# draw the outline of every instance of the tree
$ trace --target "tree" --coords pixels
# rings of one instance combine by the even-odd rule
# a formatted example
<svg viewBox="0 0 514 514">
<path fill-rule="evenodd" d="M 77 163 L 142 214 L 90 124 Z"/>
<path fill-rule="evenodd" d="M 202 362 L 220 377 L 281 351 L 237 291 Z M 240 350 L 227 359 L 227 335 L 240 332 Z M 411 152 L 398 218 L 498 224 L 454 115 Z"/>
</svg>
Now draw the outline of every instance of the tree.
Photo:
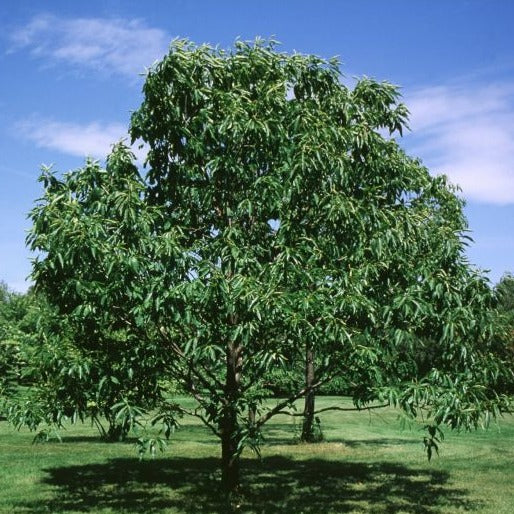
<svg viewBox="0 0 514 514">
<path fill-rule="evenodd" d="M 25 312 L 22 306 L 23 301 L 21 295 L 11 292 L 5 283 L 0 282 L 0 403 L 1 412 L 4 410 L 4 406 L 5 398 L 11 394 L 18 384 L 20 372 L 21 362 L 20 350 L 19 346 L 17 325 L 24 316 Z"/>
<path fill-rule="evenodd" d="M 503 359 L 510 364 L 510 368 L 514 369 L 514 275 L 508 272 L 503 275 L 498 283 L 495 287 L 495 291 L 497 302 L 497 316 L 495 320 L 495 338 L 496 344 L 494 350 L 498 357 Z M 502 384 L 501 389 L 511 394 L 514 392 L 514 380 L 510 377 L 506 377 Z"/>
<path fill-rule="evenodd" d="M 411 417 L 426 410 L 432 422 L 426 442 L 429 453 L 436 446 L 436 427 L 445 423 L 455 428 L 476 426 L 482 418 L 505 408 L 508 400 L 490 388 L 503 367 L 488 354 L 490 325 L 487 311 L 492 297 L 486 281 L 466 263 L 462 203 L 444 177 L 432 177 L 419 161 L 408 157 L 383 130 L 401 133 L 408 115 L 394 86 L 364 78 L 352 90 L 341 83 L 338 60 L 278 53 L 273 42 L 238 43 L 229 51 L 175 40 L 167 56 L 147 72 L 142 106 L 132 115 L 131 136 L 148 144 L 147 177 L 141 178 L 128 149 L 117 144 L 104 170 L 90 163 L 61 179 L 47 171 L 43 176 L 45 193 L 32 213 L 31 249 L 44 252 L 33 268 L 33 280 L 70 319 L 87 332 L 126 329 L 146 369 L 176 380 L 198 401 L 194 412 L 221 440 L 222 484 L 229 494 L 238 489 L 240 452 L 247 445 L 258 448 L 260 428 L 274 415 L 286 411 L 293 402 L 344 372 L 353 382 L 355 404 L 366 405 L 376 399 L 402 407 Z M 292 356 L 311 353 L 320 361 L 315 380 L 269 408 L 261 406 L 266 393 L 261 380 Z M 419 335 L 428 334 L 439 345 L 433 365 L 414 381 L 399 363 L 411 367 L 419 354 Z M 181 408 L 163 400 L 159 406 L 162 418 L 170 425 Z M 254 420 L 247 413 L 256 409 Z"/>
<path fill-rule="evenodd" d="M 19 390 L 21 386 L 27 386 L 27 378 L 26 373 L 30 352 L 37 342 L 37 334 L 40 309 L 39 299 L 31 288 L 25 293 L 12 292 L 5 283 L 0 282 L 0 403 L 2 410 L 2 415 L 6 414 L 6 404 Z"/>
</svg>

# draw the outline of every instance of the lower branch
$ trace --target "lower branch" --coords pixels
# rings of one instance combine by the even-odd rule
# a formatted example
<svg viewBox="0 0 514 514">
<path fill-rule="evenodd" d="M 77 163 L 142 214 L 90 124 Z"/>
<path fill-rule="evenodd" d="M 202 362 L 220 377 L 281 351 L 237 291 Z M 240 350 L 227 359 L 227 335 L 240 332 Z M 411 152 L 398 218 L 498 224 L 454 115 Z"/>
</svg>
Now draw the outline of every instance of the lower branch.
<svg viewBox="0 0 514 514">
<path fill-rule="evenodd" d="M 314 411 L 313 415 L 316 415 L 326 411 L 334 411 L 332 410 L 341 411 L 351 412 L 358 411 L 366 411 L 388 407 L 390 406 L 390 403 L 383 404 L 365 407 L 355 407 L 351 408 L 332 406 L 333 407 L 328 407 Z M 282 410 L 276 413 L 279 414 L 283 414 L 291 416 L 303 416 L 303 413 L 290 412 Z"/>
<path fill-rule="evenodd" d="M 206 427 L 208 427 L 217 437 L 221 437 L 221 435 L 219 431 L 201 414 L 196 410 L 198 409 L 192 410 L 186 409 L 178 405 L 178 409 L 183 413 L 192 416 L 196 417 L 202 421 Z"/>
<path fill-rule="evenodd" d="M 314 384 L 313 383 L 310 387 L 306 387 L 279 403 L 273 408 L 264 415 L 260 417 L 258 421 L 255 424 L 257 428 L 261 426 L 267 422 L 270 418 L 279 413 L 287 406 L 298 399 L 305 395 L 308 391 L 314 390 L 318 388 L 325 383 L 329 381 L 331 377 L 327 377 L 324 379 L 320 380 Z"/>
</svg>

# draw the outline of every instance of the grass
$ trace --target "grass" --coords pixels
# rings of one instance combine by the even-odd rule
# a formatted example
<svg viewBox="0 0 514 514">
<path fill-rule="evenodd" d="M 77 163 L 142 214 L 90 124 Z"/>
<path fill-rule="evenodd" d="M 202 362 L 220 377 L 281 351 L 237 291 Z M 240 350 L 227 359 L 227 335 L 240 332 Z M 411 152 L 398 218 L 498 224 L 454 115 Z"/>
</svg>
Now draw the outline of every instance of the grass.
<svg viewBox="0 0 514 514">
<path fill-rule="evenodd" d="M 250 452 L 245 453 L 242 466 L 243 481 L 240 511 L 258 513 L 286 512 L 311 513 L 371 512 L 376 513 L 443 513 L 466 512 L 509 514 L 514 510 L 514 446 L 514 417 L 507 417 L 487 431 L 447 435 L 439 456 L 428 463 L 421 446 L 422 433 L 415 429 L 401 431 L 394 410 L 379 411 L 354 413 L 332 411 L 321 414 L 325 442 L 312 445 L 294 443 L 295 421 L 287 416 L 276 416 L 266 428 L 261 461 Z M 138 460 L 133 443 L 104 443 L 99 440 L 96 430 L 88 425 L 73 426 L 63 433 L 63 442 L 31 445 L 33 435 L 25 431 L 16 432 L 4 422 L 0 422 L 0 512 L 4 513 L 215 513 L 228 511 L 219 493 L 219 445 L 215 437 L 194 419 L 184 419 L 180 430 L 174 435 L 167 452 L 153 459 Z M 347 400 L 339 398 L 322 398 L 317 401 L 320 408 L 334 403 L 346 404 Z"/>
</svg>

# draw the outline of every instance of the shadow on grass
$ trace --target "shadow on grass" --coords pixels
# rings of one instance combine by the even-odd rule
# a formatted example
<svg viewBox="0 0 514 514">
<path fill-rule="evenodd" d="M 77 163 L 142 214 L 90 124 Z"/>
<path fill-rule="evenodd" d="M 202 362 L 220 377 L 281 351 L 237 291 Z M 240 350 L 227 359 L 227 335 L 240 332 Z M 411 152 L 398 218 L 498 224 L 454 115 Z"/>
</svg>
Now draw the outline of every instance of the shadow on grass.
<svg viewBox="0 0 514 514">
<path fill-rule="evenodd" d="M 391 513 L 404 512 L 421 514 L 446 511 L 450 509 L 479 510 L 481 506 L 466 499 L 467 491 L 453 488 L 448 483 L 449 473 L 427 469 L 416 469 L 393 463 L 335 462 L 317 459 L 296 461 L 285 457 L 277 456 L 258 460 L 244 460 L 242 464 L 243 482 L 240 511 L 260 513 L 287 512 L 319 513 L 363 511 Z M 166 511 L 192 513 L 223 513 L 229 511 L 219 491 L 219 460 L 214 458 L 178 458 L 139 462 L 134 459 L 113 459 L 105 463 L 46 469 L 45 483 L 54 487 L 54 498 L 43 504 L 26 502 L 18 507 L 35 513 L 50 512 L 96 512 L 104 509 L 115 512 L 138 513 L 154 513 Z"/>
</svg>

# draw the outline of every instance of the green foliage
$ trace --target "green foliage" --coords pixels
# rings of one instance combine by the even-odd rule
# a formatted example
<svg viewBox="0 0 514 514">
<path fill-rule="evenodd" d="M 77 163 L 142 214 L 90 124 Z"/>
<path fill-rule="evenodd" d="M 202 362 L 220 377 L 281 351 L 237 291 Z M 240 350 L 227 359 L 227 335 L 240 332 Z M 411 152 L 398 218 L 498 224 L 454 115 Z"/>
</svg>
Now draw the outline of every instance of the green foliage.
<svg viewBox="0 0 514 514">
<path fill-rule="evenodd" d="M 495 338 L 496 344 L 494 348 L 494 352 L 499 359 L 503 359 L 508 367 L 512 370 L 514 369 L 514 276 L 510 273 L 506 273 L 495 287 L 495 291 L 498 304 L 497 307 L 497 316 L 495 320 Z M 504 391 L 510 394 L 514 394 L 514 376 L 506 374 L 501 377 L 501 383 L 500 390 Z"/>
<path fill-rule="evenodd" d="M 395 86 L 363 78 L 351 89 L 342 83 L 338 60 L 277 52 L 275 42 L 238 43 L 228 51 L 176 40 L 167 56 L 147 72 L 142 106 L 132 114 L 131 136 L 149 145 L 146 178 L 141 177 L 126 146 L 116 144 L 104 171 L 94 161 L 60 179 L 48 169 L 43 172 L 44 195 L 30 214 L 34 224 L 27 242 L 43 256 L 34 262 L 33 279 L 74 328 L 73 344 L 87 355 L 105 357 L 104 366 L 139 376 L 132 384 L 137 393 L 120 401 L 136 410 L 162 380 L 174 380 L 198 402 L 193 412 L 222 440 L 223 480 L 228 490 L 237 488 L 238 458 L 246 442 L 258 441 L 260 427 L 306 392 L 299 389 L 273 408 L 261 407 L 270 373 L 303 355 L 307 342 L 319 361 L 316 388 L 338 375 L 346 378 L 357 406 L 379 399 L 400 407 L 411 417 L 426 413 L 436 426 L 444 423 L 454 428 L 470 428 L 508 408 L 508 398 L 494 391 L 499 377 L 507 373 L 491 351 L 491 292 L 485 279 L 471 268 L 465 257 L 467 227 L 460 199 L 445 177 L 433 177 L 419 161 L 404 154 L 394 138 L 407 124 L 407 111 Z M 248 411 L 257 410 L 255 422 L 248 423 Z M 109 337 L 120 332 L 128 344 Z M 107 385 L 117 382 L 97 376 Z"/>
<path fill-rule="evenodd" d="M 124 395 L 131 397 L 138 394 L 133 374 L 123 366 L 123 361 L 108 358 L 100 345 L 93 351 L 88 351 L 79 343 L 80 333 L 72 330 L 68 317 L 58 315 L 40 295 L 36 295 L 33 300 L 36 322 L 25 335 L 20 353 L 23 357 L 23 364 L 19 366 L 18 387 L 12 388 L 11 395 L 6 395 L 5 414 L 16 427 L 27 426 L 32 430 L 42 429 L 42 433 L 51 432 L 62 426 L 66 420 L 81 421 L 88 417 L 97 425 L 103 437 L 115 440 L 125 438 L 132 424 L 132 418 L 126 419 L 116 408 Z M 116 332 L 100 338 L 103 345 L 119 343 L 119 349 L 128 346 L 127 337 Z M 102 425 L 101 418 L 106 418 L 109 424 L 107 432 Z"/>
<path fill-rule="evenodd" d="M 270 396 L 279 397 L 288 397 L 301 388 L 304 380 L 302 367 L 298 366 L 283 366 L 270 370 L 266 375 L 266 381 L 262 385 L 267 389 Z"/>
<path fill-rule="evenodd" d="M 36 335 L 39 317 L 39 307 L 37 299 L 32 290 L 24 295 L 10 291 L 4 283 L 0 283 L 0 408 L 5 412 L 5 402 L 22 386 L 27 382 L 25 371 L 31 350 L 36 341 Z"/>
<path fill-rule="evenodd" d="M 441 430 L 438 425 L 426 425 L 425 428 L 427 432 L 427 436 L 425 436 L 423 441 L 425 449 L 427 453 L 427 457 L 430 462 L 434 451 L 439 455 L 439 445 L 444 439 L 444 434 Z"/>
<path fill-rule="evenodd" d="M 137 345 L 142 334 L 126 323 L 123 315 L 125 302 L 149 304 L 152 300 L 150 293 L 143 302 L 138 287 L 140 268 L 134 255 L 140 258 L 146 254 L 145 240 L 139 236 L 148 231 L 148 222 L 151 209 L 145 208 L 145 214 L 137 210 L 141 203 L 142 182 L 129 157 L 119 161 L 120 151 L 109 159 L 107 170 L 102 170 L 96 162 L 89 161 L 81 172 L 71 172 L 60 179 L 49 169 L 44 169 L 41 178 L 45 188 L 45 195 L 31 213 L 36 223 L 28 241 L 33 247 L 52 248 L 50 253 L 34 260 L 34 272 L 42 306 L 49 302 L 34 333 L 38 340 L 31 350 L 24 373 L 29 386 L 9 406 L 9 418 L 18 426 L 24 424 L 36 429 L 40 424 L 60 425 L 64 419 L 83 420 L 88 416 L 96 424 L 102 436 L 111 440 L 123 439 L 134 424 L 133 412 L 140 408 L 151 408 L 168 386 L 160 378 L 159 369 L 166 356 L 155 344 Z M 108 429 L 103 428 L 102 419 L 107 419 Z M 130 412 L 123 406 L 128 402 L 131 406 Z"/>
</svg>

